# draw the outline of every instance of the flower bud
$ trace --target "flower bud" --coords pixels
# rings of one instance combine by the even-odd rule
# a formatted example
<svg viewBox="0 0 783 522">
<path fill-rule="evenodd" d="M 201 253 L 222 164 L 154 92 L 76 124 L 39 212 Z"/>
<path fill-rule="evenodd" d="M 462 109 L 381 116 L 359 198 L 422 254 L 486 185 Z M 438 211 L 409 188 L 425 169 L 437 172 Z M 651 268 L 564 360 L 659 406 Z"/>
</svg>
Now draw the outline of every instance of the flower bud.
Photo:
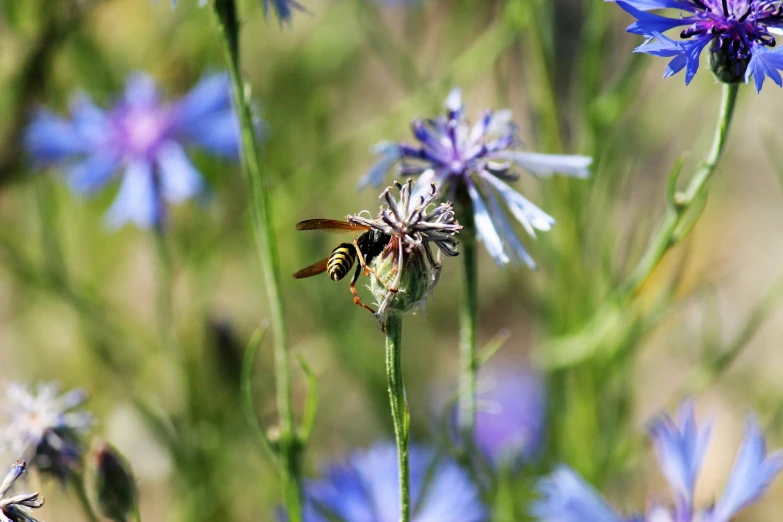
<svg viewBox="0 0 783 522">
<path fill-rule="evenodd" d="M 118 522 L 127 520 L 129 516 L 138 510 L 138 493 L 135 479 L 130 465 L 124 457 L 112 446 L 102 441 L 93 452 L 92 489 L 96 503 L 102 515 L 114 521 Z"/>
<path fill-rule="evenodd" d="M 434 275 L 422 252 L 418 250 L 403 253 L 401 267 L 398 244 L 394 239 L 384 249 L 381 255 L 373 260 L 371 267 L 379 277 L 371 273 L 370 288 L 377 306 L 388 314 L 402 314 L 413 310 L 425 302 Z"/>
<path fill-rule="evenodd" d="M 732 84 L 744 82 L 747 69 L 750 60 L 750 56 L 743 58 L 738 58 L 726 48 L 728 44 L 724 44 L 715 51 L 710 54 L 710 66 L 715 76 L 720 83 Z"/>
</svg>

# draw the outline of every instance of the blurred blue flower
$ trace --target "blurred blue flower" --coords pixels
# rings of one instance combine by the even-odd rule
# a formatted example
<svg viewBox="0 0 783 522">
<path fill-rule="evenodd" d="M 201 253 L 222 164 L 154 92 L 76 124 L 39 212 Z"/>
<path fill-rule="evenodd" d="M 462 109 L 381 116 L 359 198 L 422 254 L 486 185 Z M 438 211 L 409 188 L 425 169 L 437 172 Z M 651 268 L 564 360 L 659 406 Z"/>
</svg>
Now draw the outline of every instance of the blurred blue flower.
<svg viewBox="0 0 783 522">
<path fill-rule="evenodd" d="M 475 423 L 475 443 L 482 455 L 495 467 L 517 464 L 535 457 L 540 451 L 544 442 L 546 415 L 546 399 L 544 387 L 539 375 L 530 369 L 494 365 L 483 367 L 479 373 L 476 416 Z"/>
<path fill-rule="evenodd" d="M 16 458 L 28 460 L 39 470 L 63 481 L 74 471 L 80 469 L 84 449 L 83 438 L 93 422 L 93 417 L 85 411 L 73 411 L 87 400 L 87 393 L 81 389 L 74 389 L 62 394 L 56 384 L 40 384 L 34 394 L 29 392 L 21 385 L 12 383 L 7 386 L 5 400 L 1 402 L 0 409 L 3 429 L 0 433 L 0 449 Z"/>
<path fill-rule="evenodd" d="M 420 145 L 415 146 L 403 143 L 381 142 L 372 149 L 381 158 L 360 181 L 360 187 L 379 186 L 390 168 L 401 161 L 400 171 L 401 175 L 419 175 L 418 188 L 423 191 L 434 182 L 442 196 L 455 202 L 469 198 L 473 208 L 478 236 L 496 262 L 501 265 L 523 261 L 533 268 L 535 264 L 518 237 L 501 204 L 501 199 L 509 211 L 532 236 L 536 230 L 549 230 L 555 221 L 507 184 L 518 179 L 517 167 L 541 178 L 557 173 L 583 178 L 588 176 L 592 159 L 586 156 L 543 154 L 519 151 L 520 140 L 510 110 L 486 111 L 478 123 L 473 125 L 465 118 L 460 89 L 455 88 L 446 99 L 446 114 L 433 119 L 415 120 L 412 125 L 413 134 Z"/>
<path fill-rule="evenodd" d="M 753 77 L 756 88 L 760 91 L 766 77 L 770 77 L 777 85 L 783 86 L 783 79 L 779 72 L 783 67 L 783 49 L 774 49 L 776 45 L 775 35 L 780 35 L 783 28 L 783 4 L 777 0 L 606 0 L 614 2 L 638 20 L 626 29 L 649 39 L 635 51 L 671 59 L 664 76 L 668 77 L 685 69 L 685 83 L 689 83 L 698 71 L 701 52 L 710 44 L 711 67 L 720 80 L 726 83 L 748 82 Z M 672 18 L 647 12 L 652 10 L 668 8 L 677 9 L 686 13 Z M 680 33 L 681 40 L 672 40 L 662 33 L 677 27 L 684 27 Z"/>
<path fill-rule="evenodd" d="M 22 494 L 11 497 L 6 496 L 20 476 L 26 472 L 26 464 L 23 462 L 16 462 L 12 467 L 8 474 L 0 485 L 0 521 L 5 522 L 39 522 L 30 515 L 31 510 L 43 507 L 44 501 L 37 493 Z"/>
<path fill-rule="evenodd" d="M 281 24 L 285 24 L 290 23 L 294 10 L 306 11 L 305 7 L 295 0 L 261 0 L 263 8 L 264 14 L 268 17 L 270 6 L 274 11 L 277 18 Z"/>
<path fill-rule="evenodd" d="M 72 105 L 70 118 L 64 118 L 44 109 L 40 110 L 31 123 L 25 137 L 26 148 L 35 161 L 43 165 L 59 165 L 65 169 L 68 184 L 74 191 L 84 194 L 91 193 L 105 186 L 121 170 L 122 180 L 117 197 L 107 215 L 108 224 L 116 228 L 129 221 L 143 228 L 157 227 L 163 224 L 165 213 L 165 202 L 177 204 L 195 196 L 204 190 L 204 181 L 188 157 L 185 148 L 192 145 L 226 158 L 237 158 L 239 153 L 239 127 L 231 106 L 227 74 L 217 74 L 204 78 L 182 99 L 174 103 L 163 103 L 153 79 L 145 74 L 135 74 L 128 79 L 123 99 L 107 112 L 99 108 L 85 95 L 78 96 Z"/>
<path fill-rule="evenodd" d="M 306 497 L 305 522 L 397 522 L 399 515 L 399 502 L 397 456 L 395 444 L 378 444 L 368 450 L 355 452 L 344 462 L 330 465 L 324 472 L 324 478 L 307 482 L 304 487 Z M 488 515 L 480 499 L 476 487 L 471 483 L 467 474 L 455 462 L 437 455 L 433 449 L 413 446 L 410 452 L 411 480 L 412 522 L 483 522 L 488 520 Z"/>
<path fill-rule="evenodd" d="M 694 507 L 694 489 L 708 441 L 710 430 L 709 426 L 700 428 L 695 421 L 692 403 L 688 400 L 680 409 L 677 422 L 664 414 L 650 427 L 650 435 L 661 470 L 675 496 L 673 507 L 657 503 L 652 505 L 645 515 L 622 516 L 607 504 L 600 495 L 569 468 L 562 466 L 538 484 L 541 498 L 532 505 L 531 514 L 540 521 L 549 522 L 728 522 L 742 510 L 760 498 L 783 467 L 783 452 L 767 454 L 766 441 L 754 419 L 749 420 L 729 481 L 721 498 L 713 505 L 701 508 Z"/>
</svg>

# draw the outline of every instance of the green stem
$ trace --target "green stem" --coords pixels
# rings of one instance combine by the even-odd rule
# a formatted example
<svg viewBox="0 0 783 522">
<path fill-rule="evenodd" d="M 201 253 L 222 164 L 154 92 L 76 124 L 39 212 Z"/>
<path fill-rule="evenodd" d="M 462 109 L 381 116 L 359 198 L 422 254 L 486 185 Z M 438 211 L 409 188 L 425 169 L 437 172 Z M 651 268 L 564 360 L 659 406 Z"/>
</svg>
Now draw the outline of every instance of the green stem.
<svg viewBox="0 0 783 522">
<path fill-rule="evenodd" d="M 714 172 L 727 142 L 727 137 L 736 104 L 739 84 L 724 84 L 723 89 L 721 107 L 712 145 L 706 157 L 684 192 L 675 195 L 674 202 L 668 210 L 665 218 L 639 262 L 620 288 L 619 295 L 621 304 L 627 302 L 637 293 L 668 251 L 686 236 L 702 208 L 707 194 L 708 183 Z M 691 225 L 680 234 L 676 233 L 685 224 Z"/>
<path fill-rule="evenodd" d="M 398 456 L 400 503 L 400 522 L 406 522 L 410 521 L 410 479 L 409 456 L 409 433 L 410 419 L 404 385 L 402 369 L 402 317 L 395 314 L 388 316 L 386 324 L 386 363 L 388 382 L 388 388 Z"/>
<path fill-rule="evenodd" d="M 175 344 L 173 320 L 173 272 L 172 259 L 169 246 L 166 242 L 165 233 L 163 229 L 154 230 L 158 263 L 157 300 L 157 309 L 158 331 L 163 348 L 168 354 L 178 357 L 182 354 L 172 354 Z M 178 365 L 185 361 L 177 360 Z"/>
<path fill-rule="evenodd" d="M 465 269 L 465 287 L 460 318 L 460 370 L 458 412 L 457 422 L 463 449 L 468 452 L 474 443 L 474 430 L 476 411 L 476 389 L 478 365 L 476 354 L 476 342 L 478 307 L 478 283 L 476 233 L 473 211 L 468 205 L 463 205 L 463 210 L 460 217 L 464 229 L 460 232 L 461 252 Z"/>
<path fill-rule="evenodd" d="M 279 257 L 275 239 L 267 177 L 263 171 L 259 159 L 258 142 L 255 132 L 249 94 L 249 87 L 243 82 L 240 69 L 240 53 L 239 44 L 240 24 L 235 0 L 215 0 L 214 8 L 225 53 L 231 83 L 233 103 L 240 123 L 242 170 L 248 184 L 254 233 L 262 266 L 274 340 L 274 357 L 277 405 L 280 418 L 280 432 L 279 451 L 281 459 L 281 475 L 286 506 L 290 522 L 302 522 L 302 505 L 300 479 L 300 466 L 301 442 L 297 436 L 294 422 L 285 320 L 279 281 Z"/>
<path fill-rule="evenodd" d="M 99 519 L 92 506 L 87 495 L 83 475 L 79 473 L 73 473 L 70 478 L 71 485 L 75 493 L 84 512 L 85 518 L 90 522 L 99 522 Z"/>
</svg>

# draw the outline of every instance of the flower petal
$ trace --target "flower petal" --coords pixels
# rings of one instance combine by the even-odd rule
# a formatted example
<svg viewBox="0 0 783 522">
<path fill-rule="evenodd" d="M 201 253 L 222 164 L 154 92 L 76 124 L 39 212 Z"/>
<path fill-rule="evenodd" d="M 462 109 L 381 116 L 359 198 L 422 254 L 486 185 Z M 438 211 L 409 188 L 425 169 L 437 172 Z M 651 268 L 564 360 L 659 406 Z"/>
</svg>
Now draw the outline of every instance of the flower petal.
<svg viewBox="0 0 783 522">
<path fill-rule="evenodd" d="M 109 182 L 120 165 L 119 159 L 113 154 L 104 152 L 100 150 L 89 156 L 83 161 L 67 168 L 66 169 L 66 179 L 69 186 L 74 192 L 81 194 L 86 194 L 91 193 L 99 189 Z"/>
<path fill-rule="evenodd" d="M 685 25 L 689 25 L 698 19 L 681 17 L 675 18 L 670 18 L 650 13 L 635 7 L 626 1 L 618 0 L 615 3 L 638 20 L 627 27 L 627 31 L 630 33 L 650 36 L 657 32 L 662 33 L 673 28 Z"/>
<path fill-rule="evenodd" d="M 549 231 L 555 223 L 554 219 L 509 186 L 501 181 L 496 177 L 489 173 L 482 173 L 481 178 L 489 183 L 500 193 L 509 209 L 514 216 L 525 228 L 530 235 L 535 237 L 535 230 Z"/>
<path fill-rule="evenodd" d="M 390 141 L 385 141 L 379 143 L 372 147 L 371 152 L 381 157 L 359 181 L 359 188 L 363 189 L 369 186 L 376 187 L 380 186 L 384 179 L 389 169 L 401 158 L 401 154 L 399 145 Z"/>
<path fill-rule="evenodd" d="M 24 136 L 24 145 L 29 154 L 37 161 L 48 163 L 61 161 L 86 152 L 87 145 L 76 130 L 72 122 L 62 118 L 47 110 L 38 110 L 27 129 Z"/>
<path fill-rule="evenodd" d="M 623 522 L 623 520 L 590 485 L 585 482 L 572 470 L 565 466 L 560 466 L 548 477 L 538 482 L 537 490 L 542 497 L 532 503 L 530 513 L 533 517 L 542 522 Z"/>
<path fill-rule="evenodd" d="M 132 222 L 141 228 L 150 228 L 159 224 L 162 210 L 159 194 L 154 182 L 152 167 L 148 162 L 134 161 L 129 164 L 126 170 L 118 193 L 114 202 L 106 215 L 106 222 L 113 228 L 118 228 L 127 222 Z"/>
<path fill-rule="evenodd" d="M 662 415 L 651 424 L 649 432 L 661 470 L 674 493 L 688 505 L 692 506 L 696 480 L 699 473 L 710 435 L 710 426 L 699 429 L 696 423 L 692 401 L 688 400 L 681 405 L 677 424 L 667 415 Z"/>
<path fill-rule="evenodd" d="M 165 200 L 172 203 L 180 203 L 201 193 L 204 188 L 204 183 L 200 174 L 191 163 L 182 147 L 175 142 L 169 141 L 162 145 L 156 159 L 159 167 L 158 173 L 160 178 L 161 190 L 162 195 Z"/>
<path fill-rule="evenodd" d="M 534 260 L 522 243 L 497 200 L 491 189 L 487 188 L 484 192 L 490 204 L 489 208 L 492 221 L 504 243 L 510 250 L 512 255 L 509 256 L 511 264 L 515 266 L 521 262 L 526 264 L 530 269 L 535 270 L 537 266 Z"/>
<path fill-rule="evenodd" d="M 771 483 L 783 468 L 783 452 L 779 451 L 767 455 L 766 441 L 755 419 L 751 418 L 747 421 L 745 436 L 737 455 L 732 473 L 723 495 L 716 505 L 711 518 L 711 522 L 727 522 L 749 505 L 756 501 L 767 490 Z"/>
<path fill-rule="evenodd" d="M 637 9 L 644 11 L 668 8 L 684 10 L 690 12 L 696 12 L 696 7 L 690 2 L 682 0 L 622 0 L 627 4 L 631 5 Z M 607 0 L 605 1 L 615 3 L 617 0 Z"/>
<path fill-rule="evenodd" d="M 783 69 L 783 48 L 778 48 L 771 51 L 762 46 L 755 46 L 752 51 L 752 56 L 747 68 L 745 80 L 747 83 L 752 75 L 758 93 L 764 84 L 765 77 L 769 76 L 779 87 L 783 87 L 783 79 L 778 71 Z"/>
<path fill-rule="evenodd" d="M 487 250 L 490 256 L 501 266 L 509 263 L 510 261 L 504 250 L 502 241 L 497 231 L 481 196 L 472 182 L 468 181 L 467 186 L 468 192 L 474 205 L 474 218 L 476 226 L 477 235 Z"/>
<path fill-rule="evenodd" d="M 579 178 L 587 178 L 590 174 L 589 167 L 592 163 L 592 158 L 588 156 L 574 155 L 548 154 L 517 151 L 502 151 L 492 155 L 492 158 L 511 161 L 515 163 L 532 174 L 539 177 L 548 177 L 556 173 L 562 174 Z"/>
</svg>

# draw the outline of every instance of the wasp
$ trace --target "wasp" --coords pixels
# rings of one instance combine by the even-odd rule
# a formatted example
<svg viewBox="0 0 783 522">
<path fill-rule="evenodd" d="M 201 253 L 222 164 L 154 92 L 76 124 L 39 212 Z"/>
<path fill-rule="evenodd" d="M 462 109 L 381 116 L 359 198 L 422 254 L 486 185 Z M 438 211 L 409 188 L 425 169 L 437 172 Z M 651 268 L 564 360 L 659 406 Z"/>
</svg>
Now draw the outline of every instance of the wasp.
<svg viewBox="0 0 783 522">
<path fill-rule="evenodd" d="M 350 282 L 350 289 L 354 299 L 354 303 L 375 314 L 375 310 L 363 303 L 358 295 L 355 286 L 362 271 L 368 276 L 372 274 L 391 291 L 393 291 L 369 265 L 375 257 L 379 256 L 392 239 L 389 235 L 366 226 L 353 224 L 346 221 L 342 221 L 326 219 L 311 219 L 297 223 L 296 227 L 297 231 L 316 230 L 322 230 L 332 232 L 362 233 L 350 243 L 344 242 L 335 247 L 329 256 L 293 274 L 293 278 L 300 279 L 311 277 L 326 272 L 332 280 L 339 281 L 345 277 L 358 259 L 356 270 Z"/>
</svg>

